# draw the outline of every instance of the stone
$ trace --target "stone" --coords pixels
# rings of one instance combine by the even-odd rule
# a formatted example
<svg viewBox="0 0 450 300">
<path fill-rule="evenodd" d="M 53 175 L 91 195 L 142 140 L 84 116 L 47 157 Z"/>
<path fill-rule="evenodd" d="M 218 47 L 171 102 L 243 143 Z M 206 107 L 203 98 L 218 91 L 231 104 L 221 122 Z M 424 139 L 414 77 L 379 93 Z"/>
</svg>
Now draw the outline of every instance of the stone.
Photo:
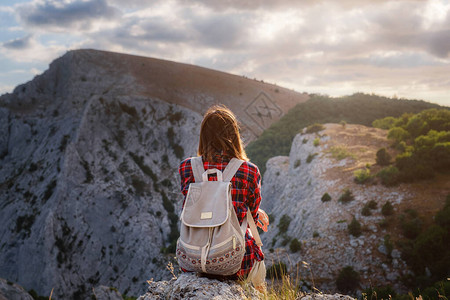
<svg viewBox="0 0 450 300">
<path fill-rule="evenodd" d="M 251 287 L 247 286 L 246 290 L 239 284 L 234 281 L 221 281 L 204 277 L 200 277 L 195 274 L 181 274 L 179 277 L 170 281 L 150 282 L 147 293 L 137 299 L 142 300 L 165 299 L 212 299 L 216 300 L 225 299 L 257 299 L 262 295 Z"/>
<path fill-rule="evenodd" d="M 351 296 L 339 294 L 337 293 L 335 294 L 309 294 L 298 299 L 307 300 L 355 300 L 356 298 L 351 297 Z"/>
<path fill-rule="evenodd" d="M 117 289 L 109 287 L 103 286 L 99 286 L 95 288 L 94 287 L 93 292 L 94 296 L 96 300 L 123 300 L 123 298 L 121 294 Z"/>
<path fill-rule="evenodd" d="M 378 247 L 378 251 L 383 254 L 385 255 L 389 254 L 388 253 L 386 248 L 383 244 Z"/>
<path fill-rule="evenodd" d="M 0 278 L 0 300 L 33 300 L 33 297 L 29 294 L 19 285 L 15 283 L 9 282 L 6 280 L 2 278 Z"/>
</svg>

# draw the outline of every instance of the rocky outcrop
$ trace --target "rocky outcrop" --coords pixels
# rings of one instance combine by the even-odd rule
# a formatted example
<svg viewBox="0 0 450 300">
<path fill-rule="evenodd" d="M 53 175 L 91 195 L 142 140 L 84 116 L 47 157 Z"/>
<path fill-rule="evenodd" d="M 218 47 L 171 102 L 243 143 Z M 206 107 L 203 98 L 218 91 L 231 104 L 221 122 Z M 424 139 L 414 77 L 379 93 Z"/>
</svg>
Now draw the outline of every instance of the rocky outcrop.
<svg viewBox="0 0 450 300">
<path fill-rule="evenodd" d="M 0 300 L 33 300 L 33 297 L 26 292 L 20 285 L 10 282 L 2 278 L 0 278 Z"/>
<path fill-rule="evenodd" d="M 255 299 L 262 295 L 248 285 L 245 290 L 240 284 L 233 281 L 224 281 L 214 280 L 199 276 L 195 274 L 181 274 L 180 276 L 169 281 L 164 281 L 156 282 L 150 281 L 147 293 L 137 299 L 142 300 L 167 299 L 231 299 L 235 300 L 248 298 Z"/>
<path fill-rule="evenodd" d="M 176 299 L 225 299 L 229 300 L 254 299 L 265 299 L 266 296 L 253 288 L 251 284 L 243 283 L 239 283 L 235 281 L 224 281 L 214 280 L 199 276 L 195 274 L 182 274 L 177 278 L 173 278 L 171 281 L 149 282 L 148 290 L 146 294 L 138 298 L 138 300 Z M 333 295 L 319 294 L 305 294 L 300 292 L 293 299 L 303 299 L 308 300 L 312 299 L 323 300 L 355 300 L 352 297 L 338 294 Z M 269 290 L 269 295 L 274 296 L 274 291 Z"/>
<path fill-rule="evenodd" d="M 337 290 L 334 283 L 340 269 L 346 266 L 352 266 L 361 276 L 361 288 L 379 284 L 384 285 L 388 283 L 401 290 L 400 276 L 410 273 L 401 258 L 399 250 L 394 249 L 388 257 L 385 247 L 385 237 L 388 232 L 378 224 L 384 219 L 380 209 L 387 200 L 395 206 L 412 195 L 409 190 L 402 187 L 390 188 L 375 183 L 355 184 L 353 172 L 370 166 L 373 175 L 379 167 L 375 165 L 376 151 L 380 148 L 389 146 L 385 132 L 379 129 L 355 125 L 325 124 L 326 130 L 311 134 L 301 133 L 294 138 L 289 157 L 274 157 L 268 161 L 262 188 L 263 198 L 262 207 L 274 220 L 267 233 L 262 234 L 267 262 L 285 261 L 293 275 L 298 273 L 312 286 L 315 280 L 316 287 L 325 292 Z M 349 235 L 348 227 L 354 216 L 361 225 L 362 231 L 360 236 Z M 362 207 L 371 200 L 376 201 L 377 208 L 371 211 L 371 216 L 361 215 Z M 353 195 L 355 199 L 346 203 L 337 201 L 347 187 Z M 301 249 L 297 253 L 290 250 L 291 242 L 295 239 L 299 240 Z M 322 197 L 327 192 L 331 197 L 331 201 L 321 201 Z"/>
</svg>

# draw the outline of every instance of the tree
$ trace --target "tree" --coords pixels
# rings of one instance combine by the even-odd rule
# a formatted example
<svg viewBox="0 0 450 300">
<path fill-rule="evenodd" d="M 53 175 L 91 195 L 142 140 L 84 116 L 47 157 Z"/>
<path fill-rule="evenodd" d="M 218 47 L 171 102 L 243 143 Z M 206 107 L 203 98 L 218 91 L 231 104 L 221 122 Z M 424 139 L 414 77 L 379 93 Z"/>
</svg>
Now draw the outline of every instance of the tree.
<svg viewBox="0 0 450 300">
<path fill-rule="evenodd" d="M 387 151 L 386 152 L 386 148 L 381 148 L 377 151 L 376 156 L 376 160 L 377 164 L 381 166 L 385 166 L 390 164 L 391 157 Z"/>
</svg>

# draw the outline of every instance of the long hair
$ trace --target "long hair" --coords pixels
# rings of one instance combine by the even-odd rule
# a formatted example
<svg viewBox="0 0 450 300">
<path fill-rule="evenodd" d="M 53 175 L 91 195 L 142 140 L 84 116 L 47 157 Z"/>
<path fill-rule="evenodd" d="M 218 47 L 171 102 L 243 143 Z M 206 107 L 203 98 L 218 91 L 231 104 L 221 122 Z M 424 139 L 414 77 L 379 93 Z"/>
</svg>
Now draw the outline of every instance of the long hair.
<svg viewBox="0 0 450 300">
<path fill-rule="evenodd" d="M 239 132 L 239 126 L 235 116 L 225 105 L 216 105 L 209 108 L 205 114 L 201 125 L 198 151 L 198 155 L 204 157 L 207 161 L 212 162 L 214 161 L 214 156 L 221 152 L 236 158 L 248 161 Z"/>
</svg>

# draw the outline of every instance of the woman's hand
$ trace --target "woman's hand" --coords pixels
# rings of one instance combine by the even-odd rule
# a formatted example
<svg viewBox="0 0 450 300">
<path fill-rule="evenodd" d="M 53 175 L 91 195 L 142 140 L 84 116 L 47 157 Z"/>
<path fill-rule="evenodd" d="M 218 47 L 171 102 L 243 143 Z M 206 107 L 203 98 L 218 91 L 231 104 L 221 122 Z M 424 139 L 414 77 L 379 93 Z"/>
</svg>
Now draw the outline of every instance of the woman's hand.
<svg viewBox="0 0 450 300">
<path fill-rule="evenodd" d="M 261 210 L 263 209 L 258 209 L 259 219 L 258 217 L 257 226 L 259 227 L 265 232 L 269 231 L 268 230 L 267 226 L 269 225 L 269 220 L 268 216 L 265 211 Z"/>
</svg>

